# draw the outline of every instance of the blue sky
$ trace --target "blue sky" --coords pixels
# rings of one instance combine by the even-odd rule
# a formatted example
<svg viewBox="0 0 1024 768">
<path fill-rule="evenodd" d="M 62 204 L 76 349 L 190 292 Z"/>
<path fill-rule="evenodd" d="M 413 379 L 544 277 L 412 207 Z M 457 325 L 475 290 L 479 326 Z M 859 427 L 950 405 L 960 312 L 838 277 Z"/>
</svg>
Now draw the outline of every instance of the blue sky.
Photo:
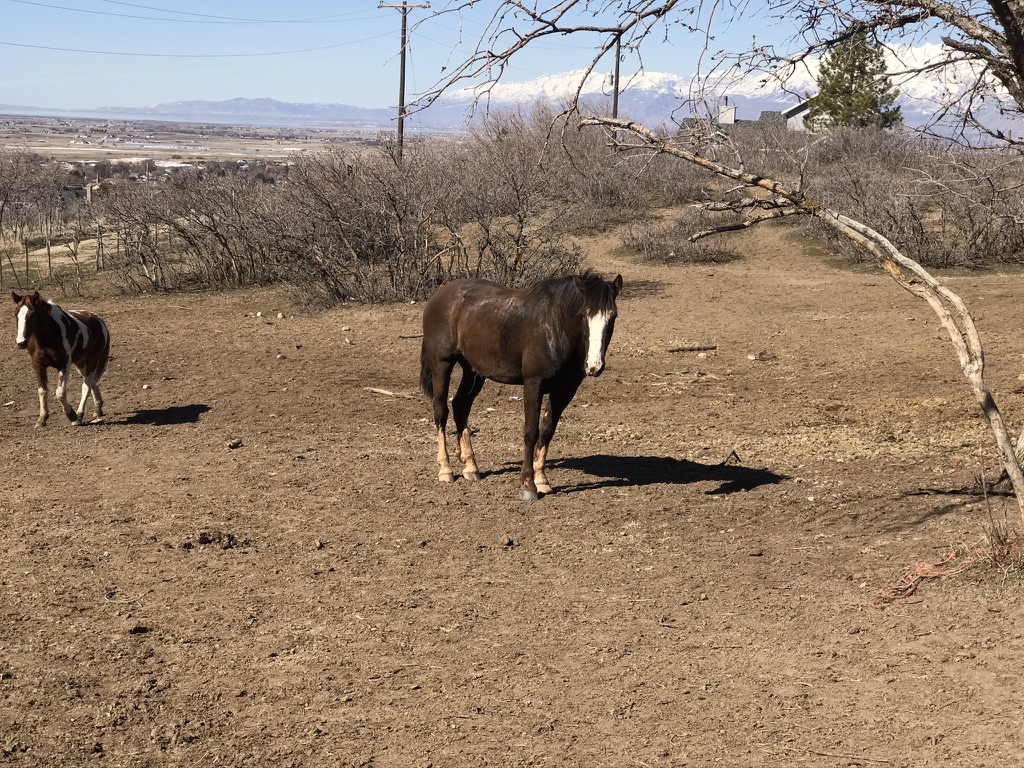
<svg viewBox="0 0 1024 768">
<path fill-rule="evenodd" d="M 72 110 L 107 106 L 136 107 L 175 101 L 270 97 L 281 101 L 339 103 L 367 107 L 389 107 L 397 105 L 401 11 L 379 8 L 379 0 L 23 0 L 0 0 L 0 104 Z M 445 66 L 468 55 L 496 3 L 484 3 L 483 15 L 463 17 L 461 32 L 457 17 L 429 18 L 443 3 L 435 1 L 431 10 L 409 10 L 410 34 L 406 85 L 407 101 L 434 84 Z M 595 42 L 574 37 L 546 40 L 515 60 L 503 79 L 517 81 L 580 68 L 591 62 Z M 673 38 L 671 43 L 649 44 L 644 50 L 646 70 L 687 75 L 696 70 L 700 41 Z M 716 47 L 749 43 L 753 25 L 742 25 L 715 42 Z"/>
</svg>

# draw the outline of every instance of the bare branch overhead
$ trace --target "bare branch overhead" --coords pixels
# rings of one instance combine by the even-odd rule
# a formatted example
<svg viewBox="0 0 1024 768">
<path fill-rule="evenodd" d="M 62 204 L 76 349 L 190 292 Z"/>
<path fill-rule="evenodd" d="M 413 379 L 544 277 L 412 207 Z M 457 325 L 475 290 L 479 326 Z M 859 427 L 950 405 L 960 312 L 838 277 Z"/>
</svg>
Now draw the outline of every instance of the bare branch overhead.
<svg viewBox="0 0 1024 768">
<path fill-rule="evenodd" d="M 422 95 L 417 103 L 420 108 L 427 106 L 449 90 L 470 86 L 475 87 L 478 98 L 485 99 L 493 86 L 502 79 L 512 59 L 525 48 L 555 37 L 579 36 L 579 42 L 591 44 L 594 52 L 581 77 L 576 99 L 587 77 L 618 47 L 639 55 L 641 44 L 660 28 L 667 39 L 677 32 L 688 34 L 700 29 L 691 20 L 700 15 L 700 9 L 675 0 L 635 0 L 627 3 L 614 0 L 557 0 L 546 5 L 534 2 L 502 2 L 495 8 L 493 3 L 476 0 L 453 0 L 435 12 L 431 19 L 458 17 L 461 29 L 465 29 L 464 18 L 470 16 L 484 28 L 476 37 L 473 50 L 445 73 L 443 77 Z M 708 7 L 718 6 L 717 0 L 712 0 Z"/>
<path fill-rule="evenodd" d="M 955 116 L 963 125 L 1009 141 L 997 128 L 979 123 L 977 104 L 995 102 L 1012 111 L 1024 117 L 1024 0 L 750 0 L 711 0 L 693 3 L 666 0 L 507 0 L 497 3 L 480 0 L 448 0 L 428 18 L 435 20 L 457 19 L 463 32 L 471 23 L 482 31 L 463 40 L 472 46 L 469 54 L 452 54 L 452 64 L 413 106 L 422 109 L 450 91 L 471 86 L 478 101 L 485 101 L 516 58 L 527 47 L 572 37 L 573 43 L 591 47 L 592 52 L 583 68 L 571 106 L 577 107 L 586 79 L 619 51 L 642 71 L 644 45 L 666 40 L 699 51 L 701 75 L 720 74 L 729 65 L 781 79 L 797 65 L 821 54 L 854 34 L 867 31 L 885 43 L 943 42 L 945 54 L 931 63 L 909 65 L 903 74 L 910 75 L 923 70 L 954 68 L 969 79 L 936 103 L 936 116 L 945 119 Z M 721 33 L 755 18 L 793 29 L 793 34 L 783 46 L 753 44 L 746 50 L 711 50 Z"/>
</svg>

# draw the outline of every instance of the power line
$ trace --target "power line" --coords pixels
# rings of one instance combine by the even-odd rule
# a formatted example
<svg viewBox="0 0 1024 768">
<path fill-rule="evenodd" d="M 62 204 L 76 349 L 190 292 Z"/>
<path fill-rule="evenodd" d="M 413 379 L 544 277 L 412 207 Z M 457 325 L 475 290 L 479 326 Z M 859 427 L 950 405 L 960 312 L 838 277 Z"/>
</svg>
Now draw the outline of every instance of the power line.
<svg viewBox="0 0 1024 768">
<path fill-rule="evenodd" d="M 184 59 L 220 59 L 270 57 L 314 52 L 361 44 L 367 40 L 377 39 L 386 36 L 382 34 L 356 40 L 318 47 L 280 51 L 228 54 L 192 54 L 104 51 L 53 46 L 48 46 L 0 41 L 0 46 L 5 46 L 72 53 L 111 56 Z"/>
<path fill-rule="evenodd" d="M 319 17 L 313 17 L 306 19 L 251 19 L 217 16 L 192 12 L 181 11 L 174 9 L 156 7 L 127 2 L 123 0 L 100 0 L 104 2 L 110 4 L 174 14 L 235 22 L 256 23 L 303 23 L 320 22 L 334 20 L 350 20 L 357 13 L 343 14 L 335 14 Z M 29 0 L 16 0 L 26 2 Z"/>
<path fill-rule="evenodd" d="M 302 19 L 258 19 L 222 16 L 181 11 L 112 0 L 102 1 L 162 13 L 194 17 L 189 19 L 165 17 L 147 16 L 79 8 L 40 2 L 36 0 L 9 0 L 9 2 L 43 8 L 112 17 L 164 22 L 194 24 L 297 24 L 320 23 L 339 23 L 352 21 L 358 14 L 336 14 L 328 16 Z"/>
</svg>

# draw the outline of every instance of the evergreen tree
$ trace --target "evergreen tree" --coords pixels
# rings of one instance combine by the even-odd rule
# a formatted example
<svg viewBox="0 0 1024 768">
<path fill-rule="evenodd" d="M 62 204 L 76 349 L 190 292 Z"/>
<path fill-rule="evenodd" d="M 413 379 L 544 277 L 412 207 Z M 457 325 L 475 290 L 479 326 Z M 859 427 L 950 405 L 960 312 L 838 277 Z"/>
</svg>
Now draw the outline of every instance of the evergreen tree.
<svg viewBox="0 0 1024 768">
<path fill-rule="evenodd" d="M 882 48 L 864 32 L 860 32 L 835 47 L 823 58 L 817 82 L 818 94 L 809 98 L 809 111 L 805 123 L 814 131 L 844 127 L 857 128 L 862 127 L 891 128 L 903 124 L 900 108 L 894 104 L 900 90 L 891 84 L 885 63 Z"/>
</svg>

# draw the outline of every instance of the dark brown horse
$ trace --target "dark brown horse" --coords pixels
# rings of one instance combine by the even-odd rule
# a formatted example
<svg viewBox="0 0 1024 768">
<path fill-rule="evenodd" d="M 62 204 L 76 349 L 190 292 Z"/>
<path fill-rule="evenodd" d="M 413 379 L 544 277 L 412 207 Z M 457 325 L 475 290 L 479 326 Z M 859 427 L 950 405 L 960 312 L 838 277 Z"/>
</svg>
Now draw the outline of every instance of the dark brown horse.
<svg viewBox="0 0 1024 768">
<path fill-rule="evenodd" d="M 17 331 L 16 342 L 18 347 L 28 350 L 37 379 L 40 413 L 36 426 L 45 426 L 49 415 L 47 400 L 47 368 L 55 368 L 58 372 L 58 382 L 55 394 L 62 405 L 67 418 L 75 425 L 81 425 L 88 396 L 92 394 L 96 411 L 96 422 L 103 418 L 103 400 L 97 383 L 104 372 L 108 361 L 110 340 L 108 329 L 102 320 L 94 314 L 83 311 L 67 311 L 41 297 L 39 293 L 20 295 L 12 291 L 12 298 L 16 306 Z M 68 375 L 73 364 L 84 378 L 80 405 L 76 412 L 67 401 Z"/>
<path fill-rule="evenodd" d="M 421 364 L 421 388 L 433 401 L 434 422 L 437 430 L 439 481 L 451 482 L 454 478 L 449 462 L 445 432 L 448 415 L 448 396 L 451 374 L 456 363 L 462 368 L 461 381 L 451 403 L 465 479 L 480 478 L 472 447 L 468 419 L 473 402 L 487 379 L 506 384 L 523 384 L 525 417 L 520 499 L 533 500 L 552 490 L 543 470 L 547 451 L 559 419 L 586 375 L 597 376 L 602 372 L 616 317 L 616 298 L 622 286 L 621 274 L 611 282 L 589 273 L 546 279 L 527 289 L 515 290 L 481 279 L 456 280 L 440 287 L 424 307 Z M 548 402 L 542 416 L 542 400 L 547 394 Z"/>
</svg>

